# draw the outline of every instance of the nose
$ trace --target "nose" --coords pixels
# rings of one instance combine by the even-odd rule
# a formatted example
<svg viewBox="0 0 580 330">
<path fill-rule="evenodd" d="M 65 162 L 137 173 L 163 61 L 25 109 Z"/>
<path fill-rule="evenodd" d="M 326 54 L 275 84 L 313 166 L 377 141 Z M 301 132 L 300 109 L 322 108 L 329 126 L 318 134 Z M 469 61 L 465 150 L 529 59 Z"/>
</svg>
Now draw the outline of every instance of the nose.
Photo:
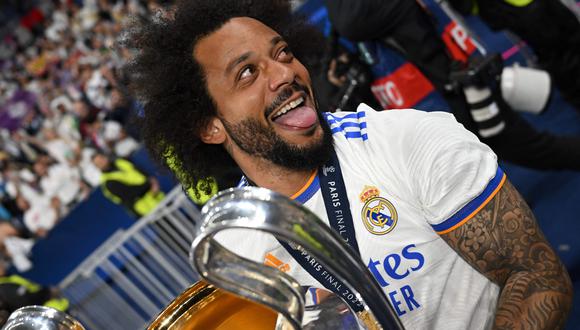
<svg viewBox="0 0 580 330">
<path fill-rule="evenodd" d="M 289 63 L 284 63 L 273 60 L 268 65 L 269 85 L 270 91 L 276 91 L 285 86 L 292 83 L 295 79 L 296 74 L 292 68 Z"/>
</svg>

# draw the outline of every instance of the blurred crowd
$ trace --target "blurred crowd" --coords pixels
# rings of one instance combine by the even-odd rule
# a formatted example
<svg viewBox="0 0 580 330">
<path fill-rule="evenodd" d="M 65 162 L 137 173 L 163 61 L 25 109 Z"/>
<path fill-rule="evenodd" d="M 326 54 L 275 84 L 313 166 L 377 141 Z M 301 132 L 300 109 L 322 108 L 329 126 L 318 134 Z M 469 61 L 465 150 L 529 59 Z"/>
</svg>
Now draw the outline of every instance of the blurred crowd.
<svg viewBox="0 0 580 330">
<path fill-rule="evenodd" d="M 85 199 L 100 182 L 101 170 L 92 162 L 96 154 L 103 154 L 113 157 L 129 157 L 140 145 L 134 125 L 130 125 L 131 116 L 139 111 L 138 105 L 125 90 L 120 66 L 130 55 L 128 50 L 115 48 L 123 26 L 130 17 L 145 17 L 161 5 L 156 1 L 120 0 L 88 0 L 82 1 L 55 0 L 15 2 L 6 6 L 15 14 L 12 20 L 3 22 L 3 26 L 13 28 L 2 31 L 2 46 L 0 50 L 0 220 L 0 254 L 3 262 L 14 265 L 21 272 L 31 267 L 27 256 L 36 239 L 43 237 L 76 205 Z"/>
<path fill-rule="evenodd" d="M 171 0 L 10 0 L 0 5 L 0 137 L 0 259 L 22 271 L 32 267 L 27 256 L 36 239 L 43 237 L 80 202 L 87 198 L 93 189 L 100 185 L 108 198 L 123 206 L 137 217 L 147 213 L 163 196 L 159 191 L 159 184 L 132 165 L 116 162 L 115 158 L 127 158 L 140 147 L 138 132 L 130 119 L 140 112 L 140 107 L 126 89 L 128 77 L 123 74 L 121 67 L 131 56 L 131 50 L 118 47 L 128 21 L 169 14 Z M 400 0 L 394 2 L 333 0 L 326 2 L 333 30 L 320 66 L 313 74 L 314 82 L 321 98 L 321 109 L 328 111 L 355 109 L 358 103 L 364 102 L 378 109 L 382 107 L 371 92 L 372 67 L 353 54 L 348 55 L 338 48 L 339 36 L 362 44 L 369 41 L 402 50 L 407 60 L 414 63 L 444 97 L 457 119 L 476 134 L 480 131 L 470 114 L 471 109 L 462 90 L 449 90 L 449 79 L 454 63 L 426 12 L 416 1 Z M 556 136 L 546 132 L 538 132 L 502 101 L 498 99 L 503 129 L 493 136 L 481 137 L 502 159 L 524 166 L 541 169 L 580 169 L 580 137 Z M 543 11 L 542 6 L 557 6 L 548 1 L 535 1 L 523 11 L 520 7 L 514 16 L 534 18 Z M 566 68 L 580 69 L 578 53 L 580 34 L 563 47 L 571 53 Z M 532 42 L 541 58 L 552 59 L 551 54 L 560 52 L 559 48 Z M 565 95 L 577 95 L 578 84 L 563 82 Z M 577 30 L 578 22 L 572 14 L 563 9 L 563 17 L 572 19 L 571 30 Z M 125 182 L 121 179 L 130 175 L 140 178 L 140 184 Z M 537 36 L 520 32 L 526 39 L 554 39 L 543 35 Z M 546 66 L 554 77 L 559 77 L 560 66 Z M 293 0 L 292 5 L 297 8 L 304 0 Z"/>
</svg>

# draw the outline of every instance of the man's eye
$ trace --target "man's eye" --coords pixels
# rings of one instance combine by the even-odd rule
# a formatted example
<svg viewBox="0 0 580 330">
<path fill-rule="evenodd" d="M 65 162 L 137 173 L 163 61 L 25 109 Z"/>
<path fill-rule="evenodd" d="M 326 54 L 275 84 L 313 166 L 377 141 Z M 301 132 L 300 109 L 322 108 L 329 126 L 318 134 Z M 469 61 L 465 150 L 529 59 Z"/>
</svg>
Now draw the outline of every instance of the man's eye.
<svg viewBox="0 0 580 330">
<path fill-rule="evenodd" d="M 239 79 L 237 80 L 242 80 L 251 77 L 254 72 L 254 71 L 253 67 L 248 66 L 248 67 L 243 68 L 241 72 L 240 71 Z"/>
<path fill-rule="evenodd" d="M 289 47 L 287 46 L 282 49 L 281 50 L 278 56 L 280 58 L 278 59 L 285 60 L 291 59 L 293 58 L 293 54 Z"/>
</svg>

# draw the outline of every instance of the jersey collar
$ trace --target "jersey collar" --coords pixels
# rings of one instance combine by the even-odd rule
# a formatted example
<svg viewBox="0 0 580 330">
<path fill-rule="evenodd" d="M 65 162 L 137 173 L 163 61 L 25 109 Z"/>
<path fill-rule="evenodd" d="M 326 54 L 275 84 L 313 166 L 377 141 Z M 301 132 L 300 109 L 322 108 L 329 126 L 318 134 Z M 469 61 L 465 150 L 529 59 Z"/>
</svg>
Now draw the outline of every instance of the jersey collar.
<svg viewBox="0 0 580 330">
<path fill-rule="evenodd" d="M 304 186 L 298 191 L 293 195 L 290 198 L 294 200 L 303 204 L 307 202 L 320 188 L 320 184 L 318 176 L 318 172 L 319 171 L 315 170 L 310 177 Z"/>
</svg>

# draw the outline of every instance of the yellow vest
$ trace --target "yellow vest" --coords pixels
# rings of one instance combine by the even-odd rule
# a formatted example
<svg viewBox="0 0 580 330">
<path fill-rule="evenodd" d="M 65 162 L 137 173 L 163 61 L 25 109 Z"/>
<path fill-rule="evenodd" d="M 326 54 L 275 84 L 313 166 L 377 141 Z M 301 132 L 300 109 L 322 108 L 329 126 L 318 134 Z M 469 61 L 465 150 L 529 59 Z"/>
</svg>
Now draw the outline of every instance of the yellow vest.
<svg viewBox="0 0 580 330">
<path fill-rule="evenodd" d="M 105 196 L 116 204 L 122 204 L 122 199 L 110 192 L 106 186 L 106 182 L 111 181 L 116 181 L 128 186 L 137 186 L 145 184 L 148 180 L 148 177 L 135 168 L 135 166 L 129 161 L 122 159 L 116 159 L 114 163 L 117 169 L 116 171 L 106 172 L 102 173 L 101 178 L 101 184 L 102 190 Z M 150 213 L 156 206 L 160 202 L 164 199 L 165 195 L 163 192 L 153 193 L 150 191 L 136 200 L 133 206 L 133 210 L 140 216 Z"/>
</svg>

